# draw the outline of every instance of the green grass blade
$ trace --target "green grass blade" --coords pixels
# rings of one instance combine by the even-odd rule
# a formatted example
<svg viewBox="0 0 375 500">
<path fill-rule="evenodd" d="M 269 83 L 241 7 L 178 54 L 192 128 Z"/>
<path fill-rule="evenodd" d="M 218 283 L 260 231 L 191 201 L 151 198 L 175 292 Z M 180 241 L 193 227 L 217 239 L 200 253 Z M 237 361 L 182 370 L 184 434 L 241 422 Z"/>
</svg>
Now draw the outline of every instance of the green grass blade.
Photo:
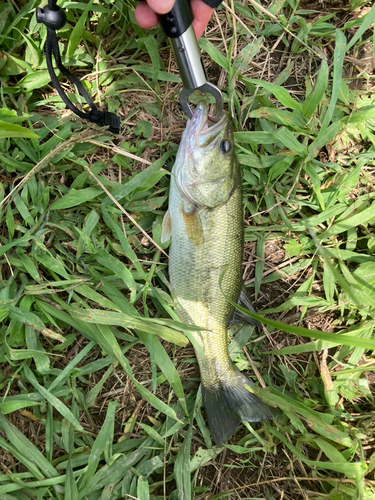
<svg viewBox="0 0 375 500">
<path fill-rule="evenodd" d="M 263 237 L 260 237 L 257 242 L 257 246 L 256 253 L 258 259 L 255 265 L 255 298 L 257 298 L 259 293 L 264 267 L 264 257 L 265 245 L 265 241 Z"/>
<path fill-rule="evenodd" d="M 228 62 L 226 58 L 210 41 L 203 37 L 199 39 L 199 46 L 208 53 L 212 60 L 216 62 L 219 66 L 226 70 L 227 73 L 230 73 L 230 67 Z"/>
<path fill-rule="evenodd" d="M 91 8 L 92 2 L 90 1 L 85 7 L 83 11 L 75 25 L 69 37 L 69 42 L 67 52 L 68 56 L 71 57 L 77 48 L 83 33 L 84 27 L 89 11 Z"/>
<path fill-rule="evenodd" d="M 48 390 L 39 384 L 36 378 L 33 373 L 28 366 L 24 366 L 24 373 L 26 378 L 37 391 L 64 417 L 79 431 L 85 431 L 77 419 L 65 404 L 63 403 L 55 396 Z"/>
<path fill-rule="evenodd" d="M 118 404 L 117 401 L 111 401 L 108 406 L 105 420 L 99 432 L 91 449 L 86 469 L 80 480 L 79 487 L 80 492 L 85 488 L 86 488 L 92 479 L 95 473 L 104 450 L 108 450 L 112 443 L 112 439 L 114 430 L 114 422 L 115 412 Z M 107 453 L 107 461 L 110 458 Z"/>
<path fill-rule="evenodd" d="M 114 273 L 124 282 L 131 292 L 130 302 L 133 303 L 136 297 L 136 284 L 133 276 L 129 269 L 119 260 L 115 257 L 104 250 L 99 250 L 95 255 L 98 262 Z"/>
<path fill-rule="evenodd" d="M 325 470 L 332 470 L 337 472 L 344 473 L 347 477 L 348 473 L 351 477 L 363 477 L 366 470 L 366 465 L 363 461 L 355 463 L 346 463 L 344 467 L 342 463 L 333 463 L 329 461 L 324 462 L 322 461 L 315 461 L 306 459 L 302 452 L 297 449 L 283 434 L 274 428 L 270 428 L 270 432 L 284 443 L 285 446 L 300 460 L 304 463 L 310 466 Z"/>
<path fill-rule="evenodd" d="M 312 338 L 311 337 L 329 342 L 333 342 L 339 344 L 360 347 L 367 349 L 375 349 L 375 340 L 358 338 L 351 335 L 336 334 L 322 331 L 309 329 L 279 322 L 251 312 L 235 303 L 226 297 L 229 302 L 235 307 L 246 315 L 264 324 L 283 331 L 304 337 Z M 220 279 L 220 288 L 224 274 L 223 272 Z"/>
<path fill-rule="evenodd" d="M 288 91 L 284 88 L 278 85 L 267 82 L 254 79 L 247 79 L 247 81 L 257 86 L 261 86 L 274 95 L 277 100 L 284 106 L 288 108 L 297 110 L 301 112 L 301 105 L 291 97 Z"/>
<path fill-rule="evenodd" d="M 328 65 L 326 60 L 323 60 L 319 71 L 315 86 L 313 90 L 310 95 L 308 95 L 302 105 L 302 113 L 307 119 L 311 118 L 311 117 L 319 105 L 327 89 L 328 79 Z"/>
<path fill-rule="evenodd" d="M 371 25 L 375 20 L 375 5 L 373 5 L 368 13 L 362 17 L 360 26 L 351 39 L 348 43 L 346 48 L 346 52 L 348 52 L 360 39 L 366 31 Z"/>
<path fill-rule="evenodd" d="M 361 211 L 361 212 L 345 219 L 344 221 L 339 221 L 331 227 L 319 235 L 320 240 L 327 239 L 335 235 L 339 234 L 352 228 L 354 228 L 360 225 L 364 225 L 375 220 L 375 205 L 374 203 L 366 209 Z"/>
<path fill-rule="evenodd" d="M 154 441 L 150 438 L 142 444 L 139 448 L 131 453 L 124 455 L 119 455 L 111 464 L 107 464 L 98 470 L 87 486 L 80 491 L 79 492 L 79 499 L 82 500 L 86 497 L 94 492 L 99 491 L 107 485 L 107 484 L 119 481 L 124 476 L 127 471 L 144 457 L 149 452 L 146 446 L 151 446 Z"/>
<path fill-rule="evenodd" d="M 23 408 L 32 407 L 32 406 L 36 406 L 40 403 L 26 400 L 8 401 L 6 396 L 1 403 L 0 401 L 0 412 L 4 415 L 11 413 L 12 413 Z"/>
<path fill-rule="evenodd" d="M 186 338 L 180 333 L 150 319 L 139 317 L 131 316 L 120 312 L 91 309 L 84 309 L 74 306 L 72 309 L 72 315 L 78 319 L 90 323 L 102 325 L 112 325 L 121 326 L 125 328 L 133 329 L 157 335 L 166 340 L 181 346 L 185 346 L 187 342 Z"/>
<path fill-rule="evenodd" d="M 152 339 L 147 338 L 147 335 L 140 332 L 138 334 L 141 340 L 149 350 L 148 346 L 151 340 L 153 340 L 154 346 L 153 344 L 154 349 L 155 359 L 157 364 L 161 370 L 168 382 L 170 384 L 181 403 L 186 414 L 187 414 L 187 410 L 185 401 L 185 397 L 182 383 L 179 375 L 174 365 L 161 343 L 155 337 Z"/>
<path fill-rule="evenodd" d="M 47 389 L 51 392 L 58 386 L 63 384 L 71 372 L 76 366 L 78 364 L 85 358 L 87 354 L 91 351 L 95 344 L 95 342 L 91 341 L 67 364 L 61 372 L 52 382 Z"/>
<path fill-rule="evenodd" d="M 192 434 L 192 429 L 194 418 L 194 411 L 191 412 L 189 427 L 182 445 L 177 456 L 174 467 L 174 471 L 177 487 L 177 494 L 179 499 L 184 500 L 190 500 L 192 497 L 191 476 L 190 469 L 190 453 Z"/>
<path fill-rule="evenodd" d="M 100 189 L 91 187 L 87 188 L 78 190 L 74 189 L 70 189 L 68 193 L 51 204 L 50 210 L 62 210 L 78 206 L 92 200 L 97 197 L 103 194 L 103 191 Z"/>
<path fill-rule="evenodd" d="M 19 125 L 13 124 L 0 120 L 0 139 L 3 138 L 19 137 L 35 139 L 39 139 L 39 136 L 33 131 Z"/>
<path fill-rule="evenodd" d="M 341 30 L 336 30 L 336 35 L 334 55 L 333 73 L 332 92 L 328 108 L 324 117 L 319 134 L 317 140 L 325 133 L 331 121 L 334 111 L 339 93 L 340 89 L 343 65 L 344 58 L 346 49 L 346 40 L 345 36 Z"/>
<path fill-rule="evenodd" d="M 274 134 L 276 141 L 279 141 L 285 146 L 292 151 L 297 155 L 301 157 L 307 156 L 307 148 L 297 140 L 293 134 L 285 127 L 280 127 Z"/>
<path fill-rule="evenodd" d="M 152 187 L 163 177 L 169 172 L 162 168 L 167 160 L 170 156 L 172 152 L 164 153 L 161 158 L 156 161 L 149 167 L 137 174 L 112 193 L 112 196 L 119 202 L 125 197 L 138 190 L 146 190 Z M 103 205 L 112 205 L 113 203 L 111 199 L 107 198 L 103 201 Z"/>
<path fill-rule="evenodd" d="M 58 476 L 59 474 L 51 464 L 35 446 L 12 424 L 0 412 L 0 428 L 13 447 L 21 453 L 37 467 L 42 472 L 41 477 L 46 476 L 50 478 Z"/>
<path fill-rule="evenodd" d="M 149 485 L 147 480 L 144 476 L 140 476 L 138 479 L 137 484 L 137 498 L 140 500 L 150 500 L 150 496 Z"/>
</svg>

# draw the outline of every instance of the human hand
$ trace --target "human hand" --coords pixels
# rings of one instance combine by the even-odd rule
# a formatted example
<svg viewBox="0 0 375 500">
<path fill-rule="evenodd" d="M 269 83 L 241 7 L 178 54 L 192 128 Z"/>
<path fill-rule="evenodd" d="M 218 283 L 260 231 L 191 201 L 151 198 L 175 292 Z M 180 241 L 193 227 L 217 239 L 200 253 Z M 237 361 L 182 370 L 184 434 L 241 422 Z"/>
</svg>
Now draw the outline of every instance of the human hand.
<svg viewBox="0 0 375 500">
<path fill-rule="evenodd" d="M 175 0 L 148 0 L 145 2 L 138 2 L 135 12 L 135 16 L 139 26 L 146 29 L 154 26 L 159 22 L 158 15 L 168 13 L 172 8 L 174 6 Z M 194 19 L 193 26 L 198 40 L 201 37 L 209 21 L 214 9 L 209 6 L 201 0 L 191 0 L 191 7 Z"/>
</svg>

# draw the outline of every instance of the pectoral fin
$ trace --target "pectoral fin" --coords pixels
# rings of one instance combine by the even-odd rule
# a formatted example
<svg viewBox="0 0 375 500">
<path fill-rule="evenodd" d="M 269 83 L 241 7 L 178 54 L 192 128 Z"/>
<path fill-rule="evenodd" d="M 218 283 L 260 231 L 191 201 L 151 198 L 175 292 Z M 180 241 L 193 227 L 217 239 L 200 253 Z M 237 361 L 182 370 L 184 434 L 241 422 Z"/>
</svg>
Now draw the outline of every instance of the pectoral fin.
<svg viewBox="0 0 375 500">
<path fill-rule="evenodd" d="M 170 213 L 168 209 L 164 216 L 162 224 L 161 241 L 162 244 L 168 241 L 171 237 L 172 229 Z"/>
<path fill-rule="evenodd" d="M 239 310 L 235 308 L 231 322 L 231 324 L 239 323 L 240 324 L 248 324 L 257 326 L 261 328 L 261 324 L 256 320 L 248 316 Z M 257 313 L 252 305 L 247 289 L 244 283 L 242 283 L 240 295 L 237 304 L 242 307 L 247 308 L 250 312 Z"/>
<path fill-rule="evenodd" d="M 202 226 L 199 215 L 198 210 L 195 206 L 191 206 L 193 207 L 188 211 L 184 210 L 182 212 L 184 220 L 185 227 L 186 233 L 189 239 L 194 245 L 200 245 L 203 241 L 203 231 Z"/>
</svg>

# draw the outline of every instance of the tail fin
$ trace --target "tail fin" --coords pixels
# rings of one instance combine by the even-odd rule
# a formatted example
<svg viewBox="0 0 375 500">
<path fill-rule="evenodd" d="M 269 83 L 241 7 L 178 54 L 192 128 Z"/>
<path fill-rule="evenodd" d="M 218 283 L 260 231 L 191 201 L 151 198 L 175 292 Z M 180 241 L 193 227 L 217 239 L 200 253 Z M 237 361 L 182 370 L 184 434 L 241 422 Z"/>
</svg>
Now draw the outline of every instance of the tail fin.
<svg viewBox="0 0 375 500">
<path fill-rule="evenodd" d="M 255 422 L 274 418 L 275 414 L 272 409 L 253 394 L 246 389 L 246 385 L 255 385 L 239 372 L 238 371 L 236 376 L 228 381 L 222 382 L 219 385 L 202 387 L 203 400 L 207 418 L 214 443 L 219 446 L 226 442 L 234 433 L 241 421 Z"/>
</svg>

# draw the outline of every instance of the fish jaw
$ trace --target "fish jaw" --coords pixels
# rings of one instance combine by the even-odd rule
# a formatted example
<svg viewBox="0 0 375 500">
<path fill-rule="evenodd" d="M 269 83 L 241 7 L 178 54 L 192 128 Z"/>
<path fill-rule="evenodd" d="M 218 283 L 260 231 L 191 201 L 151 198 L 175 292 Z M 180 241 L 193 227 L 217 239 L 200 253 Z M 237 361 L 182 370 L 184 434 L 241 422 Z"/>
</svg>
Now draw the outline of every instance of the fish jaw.
<svg viewBox="0 0 375 500">
<path fill-rule="evenodd" d="M 192 117 L 188 122 L 184 134 L 190 138 L 189 143 L 187 151 L 188 155 L 191 151 L 191 148 L 194 147 L 195 143 L 201 132 L 203 132 L 209 128 L 208 117 L 208 110 L 207 106 L 204 102 L 200 102 L 197 106 L 195 111 Z"/>
</svg>

